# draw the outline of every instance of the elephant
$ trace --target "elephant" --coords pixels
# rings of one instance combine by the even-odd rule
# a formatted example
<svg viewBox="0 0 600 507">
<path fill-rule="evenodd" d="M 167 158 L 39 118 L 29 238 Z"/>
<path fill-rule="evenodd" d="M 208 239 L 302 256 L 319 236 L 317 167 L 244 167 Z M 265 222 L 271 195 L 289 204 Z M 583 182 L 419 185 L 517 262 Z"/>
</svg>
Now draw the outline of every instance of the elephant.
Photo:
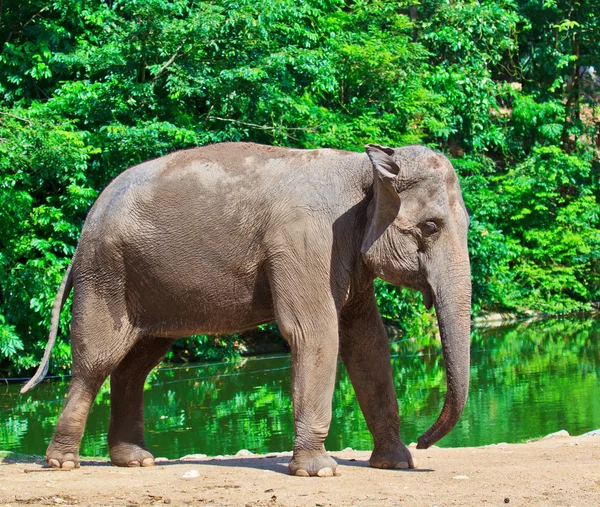
<svg viewBox="0 0 600 507">
<path fill-rule="evenodd" d="M 329 430 L 338 355 L 343 360 L 374 442 L 369 465 L 381 468 L 414 469 L 413 456 L 400 438 L 400 418 L 389 354 L 388 339 L 374 296 L 374 278 L 420 291 L 427 310 L 435 305 L 446 369 L 447 395 L 437 420 L 418 440 L 418 448 L 428 448 L 454 428 L 465 406 L 469 387 L 471 284 L 467 232 L 470 220 L 461 194 L 459 181 L 450 161 L 443 154 L 419 145 L 391 148 L 370 143 L 361 153 L 329 149 L 304 150 L 247 143 L 221 143 L 175 152 L 125 170 L 103 190 L 88 213 L 74 254 L 54 302 L 48 343 L 39 369 L 21 391 L 26 392 L 44 378 L 56 338 L 60 311 L 73 288 L 71 336 L 72 350 L 72 377 L 69 392 L 46 455 L 47 464 L 55 468 L 79 468 L 78 449 L 91 405 L 104 381 L 110 376 L 111 408 L 108 442 L 113 466 L 152 466 L 155 460 L 143 441 L 143 386 L 148 373 L 160 363 L 176 339 L 196 334 L 237 333 L 274 320 L 290 346 L 292 362 L 292 397 L 295 437 L 289 473 L 299 476 L 337 476 L 337 462 L 325 451 L 324 442 Z"/>
</svg>

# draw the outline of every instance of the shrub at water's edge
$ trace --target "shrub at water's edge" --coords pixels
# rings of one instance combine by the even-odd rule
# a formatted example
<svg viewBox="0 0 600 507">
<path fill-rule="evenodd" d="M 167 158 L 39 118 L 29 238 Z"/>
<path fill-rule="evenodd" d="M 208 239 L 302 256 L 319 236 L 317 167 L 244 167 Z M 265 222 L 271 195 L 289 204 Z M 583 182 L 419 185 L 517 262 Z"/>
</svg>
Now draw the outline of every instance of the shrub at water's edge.
<svg viewBox="0 0 600 507">
<path fill-rule="evenodd" d="M 587 310 L 600 299 L 600 238 L 598 128 L 600 16 L 593 1 L 583 1 L 575 11 L 562 0 L 454 2 L 427 0 L 416 6 L 389 0 L 373 3 L 350 2 L 238 1 L 203 2 L 150 0 L 112 5 L 96 0 L 83 4 L 69 0 L 3 6 L 0 31 L 0 375 L 23 375 L 38 363 L 46 341 L 53 298 L 74 249 L 88 209 L 101 189 L 127 166 L 180 149 L 219 141 L 242 140 L 305 148 L 328 147 L 359 151 L 368 141 L 395 146 L 423 142 L 450 155 L 459 175 L 472 220 L 469 239 L 472 260 L 474 312 L 559 313 Z M 377 297 L 384 320 L 428 345 L 435 335 L 435 316 L 424 311 L 419 294 L 378 282 Z M 176 344 L 171 360 L 216 359 L 239 356 L 254 336 L 239 335 L 215 339 L 201 336 Z M 62 314 L 60 339 L 53 355 L 52 372 L 69 371 L 69 306 Z M 263 332 L 279 341 L 276 327 L 267 325 Z"/>
</svg>

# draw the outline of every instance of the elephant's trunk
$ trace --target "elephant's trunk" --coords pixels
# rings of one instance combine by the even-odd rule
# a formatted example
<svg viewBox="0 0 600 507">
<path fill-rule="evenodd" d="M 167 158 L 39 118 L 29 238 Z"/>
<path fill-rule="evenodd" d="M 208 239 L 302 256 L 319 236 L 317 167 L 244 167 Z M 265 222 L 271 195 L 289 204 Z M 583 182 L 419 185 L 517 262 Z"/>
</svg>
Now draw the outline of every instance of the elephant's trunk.
<svg viewBox="0 0 600 507">
<path fill-rule="evenodd" d="M 457 423 L 463 411 L 467 398 L 469 386 L 470 360 L 470 329 L 471 295 L 470 269 L 468 261 L 468 255 L 465 250 L 466 260 L 458 263 L 446 264 L 451 275 L 441 276 L 434 276 L 430 278 L 442 342 L 443 354 L 446 367 L 447 389 L 444 405 L 440 415 L 431 428 L 418 438 L 418 449 L 426 449 L 449 433 Z"/>
</svg>

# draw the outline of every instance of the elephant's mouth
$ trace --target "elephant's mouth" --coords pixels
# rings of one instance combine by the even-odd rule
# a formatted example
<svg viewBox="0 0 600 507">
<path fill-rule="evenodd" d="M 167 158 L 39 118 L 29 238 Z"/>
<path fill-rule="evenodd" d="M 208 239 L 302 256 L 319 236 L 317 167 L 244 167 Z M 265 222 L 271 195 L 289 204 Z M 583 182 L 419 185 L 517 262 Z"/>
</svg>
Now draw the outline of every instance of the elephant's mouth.
<svg viewBox="0 0 600 507">
<path fill-rule="evenodd" d="M 423 299 L 424 304 L 427 310 L 431 309 L 434 303 L 434 297 L 433 292 L 429 284 L 426 283 L 419 287 L 420 292 L 422 293 Z"/>
</svg>

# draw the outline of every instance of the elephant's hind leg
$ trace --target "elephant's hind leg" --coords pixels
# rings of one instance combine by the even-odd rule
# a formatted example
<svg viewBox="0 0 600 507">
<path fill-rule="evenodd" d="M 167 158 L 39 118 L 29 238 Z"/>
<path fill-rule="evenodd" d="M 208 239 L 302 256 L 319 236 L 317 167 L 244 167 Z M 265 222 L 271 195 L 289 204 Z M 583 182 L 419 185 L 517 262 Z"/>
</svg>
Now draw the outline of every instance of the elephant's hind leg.
<svg viewBox="0 0 600 507">
<path fill-rule="evenodd" d="M 51 467 L 56 468 L 70 469 L 79 467 L 79 456 L 78 451 L 88 415 L 93 402 L 104 380 L 101 376 L 85 377 L 74 374 L 71 383 L 65 405 L 58 421 L 53 438 L 46 451 L 46 461 Z"/>
<path fill-rule="evenodd" d="M 99 390 L 103 383 L 137 340 L 138 332 L 130 327 L 125 317 L 118 329 L 110 312 L 101 312 L 107 306 L 101 301 L 96 299 L 91 303 L 96 307 L 94 312 L 83 312 L 81 302 L 74 301 L 74 315 L 71 333 L 72 340 L 73 372 L 69 393 L 63 410 L 57 423 L 54 435 L 46 453 L 46 462 L 54 468 L 70 469 L 79 467 L 78 450 L 90 409 Z"/>
<path fill-rule="evenodd" d="M 154 458 L 145 445 L 143 433 L 144 416 L 143 397 L 143 390 L 145 381 L 150 371 L 161 362 L 174 340 L 163 338 L 142 338 L 121 362 L 111 375 L 111 418 L 108 436 L 112 465 L 133 467 L 140 466 L 154 466 Z"/>
</svg>

